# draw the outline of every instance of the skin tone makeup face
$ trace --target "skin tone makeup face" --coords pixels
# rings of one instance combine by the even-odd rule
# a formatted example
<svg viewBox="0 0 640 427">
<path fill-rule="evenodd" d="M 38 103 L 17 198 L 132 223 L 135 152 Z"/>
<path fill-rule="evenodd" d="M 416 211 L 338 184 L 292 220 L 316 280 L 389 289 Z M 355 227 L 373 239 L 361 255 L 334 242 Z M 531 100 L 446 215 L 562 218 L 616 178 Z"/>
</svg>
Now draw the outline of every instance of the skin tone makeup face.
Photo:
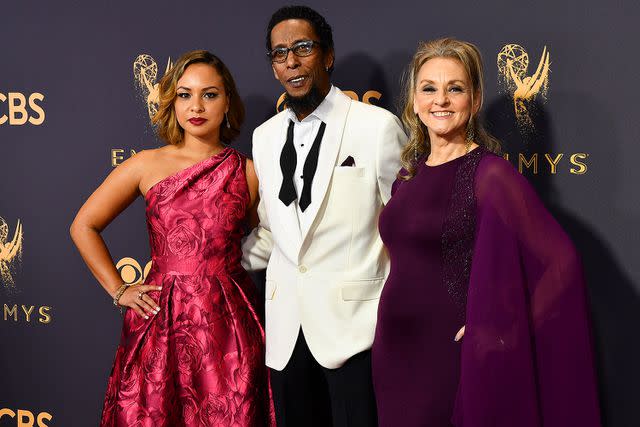
<svg viewBox="0 0 640 427">
<path fill-rule="evenodd" d="M 328 70 L 333 64 L 334 57 L 333 52 L 326 52 L 318 45 L 314 45 L 311 54 L 307 56 L 297 56 L 289 50 L 286 60 L 281 63 L 272 63 L 274 77 L 279 81 L 290 96 L 298 98 L 304 97 L 315 86 L 323 98 L 329 92 L 331 83 Z M 309 21 L 298 19 L 290 19 L 278 23 L 271 31 L 271 48 L 288 48 L 301 41 L 320 41 Z M 311 111 L 301 114 L 307 116 Z"/>
<path fill-rule="evenodd" d="M 176 88 L 177 96 L 174 103 L 174 107 L 178 123 L 185 131 L 184 142 L 187 146 L 191 138 L 219 142 L 219 131 L 224 119 L 224 114 L 228 111 L 229 103 L 222 78 L 214 67 L 208 64 L 196 63 L 187 67 L 178 82 Z"/>
<path fill-rule="evenodd" d="M 471 83 L 463 66 L 458 60 L 452 58 L 440 57 L 431 59 L 424 63 L 417 74 L 416 89 L 414 96 L 414 111 L 427 128 L 431 142 L 432 160 L 441 158 L 445 160 L 463 155 L 466 149 L 465 142 L 467 124 L 471 116 L 478 111 L 480 103 L 479 96 L 475 96 L 473 100 Z"/>
</svg>

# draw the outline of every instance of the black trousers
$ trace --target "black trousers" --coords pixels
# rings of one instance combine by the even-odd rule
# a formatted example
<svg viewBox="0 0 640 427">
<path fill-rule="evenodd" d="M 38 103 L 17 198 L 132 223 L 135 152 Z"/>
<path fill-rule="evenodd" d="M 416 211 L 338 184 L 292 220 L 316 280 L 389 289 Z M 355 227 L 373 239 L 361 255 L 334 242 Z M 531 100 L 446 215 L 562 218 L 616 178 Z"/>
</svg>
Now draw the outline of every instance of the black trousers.
<svg viewBox="0 0 640 427">
<path fill-rule="evenodd" d="M 292 356 L 283 371 L 270 370 L 273 396 L 277 423 L 277 427 L 377 427 L 376 407 L 371 376 L 371 356 L 369 350 L 352 356 L 344 365 L 336 369 L 326 369 L 313 358 L 301 329 Z"/>
</svg>

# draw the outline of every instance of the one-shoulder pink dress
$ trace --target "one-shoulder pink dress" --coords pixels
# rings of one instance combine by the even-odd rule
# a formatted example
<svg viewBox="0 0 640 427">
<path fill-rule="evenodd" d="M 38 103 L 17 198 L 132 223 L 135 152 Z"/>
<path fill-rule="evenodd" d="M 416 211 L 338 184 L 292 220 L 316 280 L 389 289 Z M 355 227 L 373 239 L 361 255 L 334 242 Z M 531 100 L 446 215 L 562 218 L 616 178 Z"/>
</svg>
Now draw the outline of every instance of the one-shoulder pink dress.
<svg viewBox="0 0 640 427">
<path fill-rule="evenodd" d="M 146 195 L 146 210 L 153 264 L 145 282 L 162 286 L 162 290 L 148 294 L 160 305 L 161 311 L 147 320 L 130 310 L 125 315 L 121 338 L 108 384 L 100 426 L 172 426 L 263 426 L 274 425 L 267 373 L 264 362 L 264 334 L 255 310 L 256 289 L 240 263 L 244 220 L 250 205 L 250 197 L 245 174 L 246 159 L 234 149 L 225 148 L 222 152 L 166 178 L 154 185 Z"/>
</svg>

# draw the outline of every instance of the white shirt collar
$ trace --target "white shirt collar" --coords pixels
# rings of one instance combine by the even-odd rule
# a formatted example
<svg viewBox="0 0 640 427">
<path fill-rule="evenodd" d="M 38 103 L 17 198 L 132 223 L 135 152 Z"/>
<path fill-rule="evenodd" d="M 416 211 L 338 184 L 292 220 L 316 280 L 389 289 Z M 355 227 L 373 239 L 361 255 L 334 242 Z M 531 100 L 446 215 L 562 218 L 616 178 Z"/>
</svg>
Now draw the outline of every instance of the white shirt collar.
<svg viewBox="0 0 640 427">
<path fill-rule="evenodd" d="M 335 105 L 335 99 L 337 95 L 337 88 L 334 86 L 332 84 L 330 90 L 324 99 L 316 109 L 310 114 L 301 121 L 304 122 L 313 120 L 318 119 L 326 123 L 330 113 Z M 295 114 L 291 109 L 287 109 L 288 113 L 288 117 L 295 123 L 300 123 Z"/>
</svg>

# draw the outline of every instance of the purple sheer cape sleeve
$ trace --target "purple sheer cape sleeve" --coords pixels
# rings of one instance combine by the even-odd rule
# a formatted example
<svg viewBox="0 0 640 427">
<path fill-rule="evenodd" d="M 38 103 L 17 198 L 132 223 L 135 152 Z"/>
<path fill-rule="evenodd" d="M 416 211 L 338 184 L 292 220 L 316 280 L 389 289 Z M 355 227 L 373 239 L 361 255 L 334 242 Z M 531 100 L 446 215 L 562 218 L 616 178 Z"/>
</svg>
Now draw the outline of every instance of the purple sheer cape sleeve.
<svg viewBox="0 0 640 427">
<path fill-rule="evenodd" d="M 508 162 L 497 156 L 485 155 L 476 169 L 474 188 L 476 203 L 476 234 L 466 307 L 466 329 L 462 344 L 461 374 L 452 422 L 459 427 L 534 427 L 601 426 L 587 300 L 581 264 L 572 242 L 542 204 L 532 187 Z"/>
</svg>

